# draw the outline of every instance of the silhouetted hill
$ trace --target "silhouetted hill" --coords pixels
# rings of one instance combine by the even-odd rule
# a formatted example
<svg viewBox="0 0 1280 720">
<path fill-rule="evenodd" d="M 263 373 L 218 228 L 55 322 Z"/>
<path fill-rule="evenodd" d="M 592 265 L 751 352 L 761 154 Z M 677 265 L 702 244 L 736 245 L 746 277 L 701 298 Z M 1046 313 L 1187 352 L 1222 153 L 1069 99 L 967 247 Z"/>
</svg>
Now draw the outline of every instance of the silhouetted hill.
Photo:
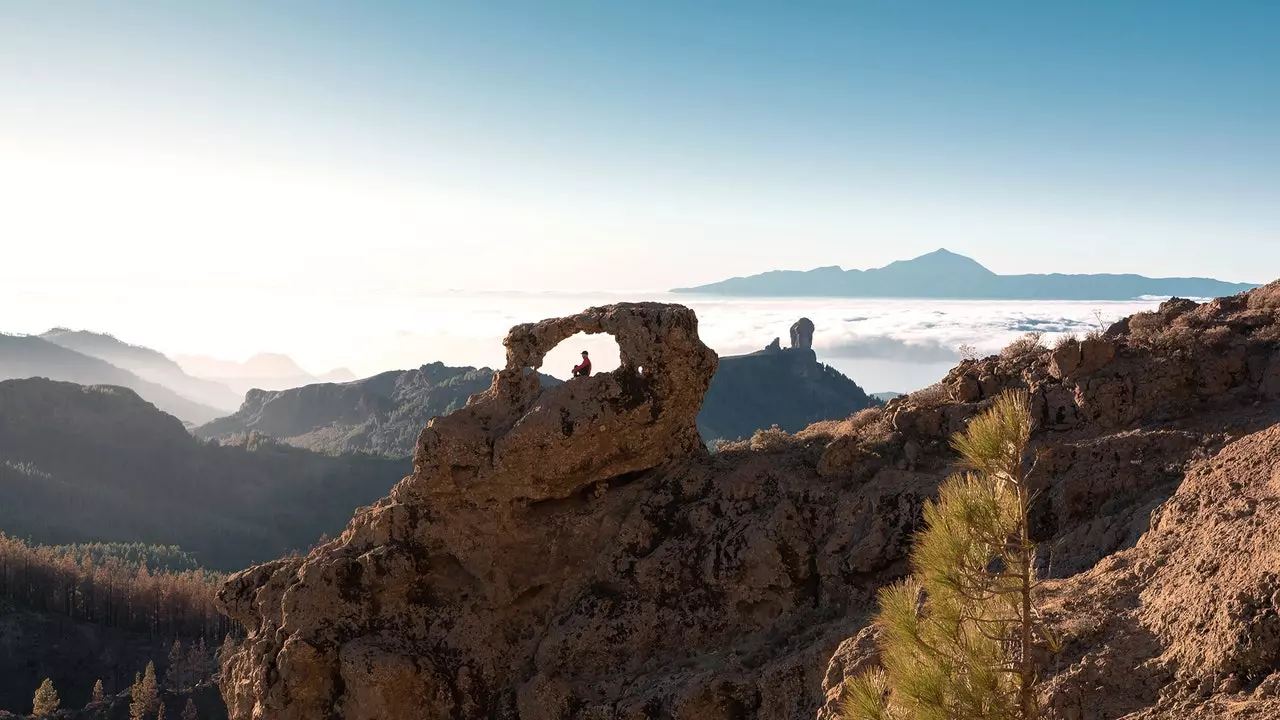
<svg viewBox="0 0 1280 720">
<path fill-rule="evenodd" d="M 858 411 L 877 404 L 852 380 L 833 368 L 818 361 L 812 348 L 781 348 L 776 345 L 752 354 L 722 357 L 697 418 L 698 432 L 708 441 L 721 439 L 731 441 L 751 436 L 755 431 L 775 426 L 792 433 L 819 421 L 846 418 Z"/>
<path fill-rule="evenodd" d="M 970 258 L 940 249 L 914 259 L 893 262 L 884 267 L 866 270 L 846 270 L 833 266 L 804 271 L 779 270 L 687 288 L 673 289 L 674 293 L 694 293 L 737 296 L 877 297 L 969 299 L 1083 300 L 1125 300 L 1145 296 L 1211 297 L 1233 294 L 1254 288 L 1257 284 L 1228 282 L 1205 278 L 1151 278 L 1133 274 L 1045 274 L 997 275 Z"/>
<path fill-rule="evenodd" d="M 104 541 L 177 544 L 212 569 L 233 569 L 295 549 L 305 549 L 324 533 L 339 530 L 355 508 L 378 498 L 411 469 L 408 462 L 358 455 L 331 456 L 282 445 L 251 433 L 226 446 L 194 439 L 177 419 L 161 412 L 127 388 L 30 379 L 0 382 L 0 530 L 46 544 Z"/>
<path fill-rule="evenodd" d="M 131 389 L 149 403 L 181 420 L 197 425 L 221 416 L 222 412 L 214 408 L 189 399 L 160 384 L 148 381 L 135 374 L 97 357 L 90 356 L 39 337 L 0 334 L 0 380 L 32 378 L 44 378 L 87 385 L 113 385 Z"/>
<path fill-rule="evenodd" d="M 322 382 L 346 382 L 357 379 L 355 375 L 347 368 L 337 368 L 318 375 L 310 374 L 287 355 L 263 352 L 255 355 L 242 362 L 232 361 L 198 355 L 176 355 L 175 360 L 186 374 L 228 386 L 238 395 L 237 406 L 246 394 L 250 389 L 281 390 Z"/>
<path fill-rule="evenodd" d="M 42 339 L 89 356 L 98 358 L 130 372 L 145 380 L 162 385 L 191 400 L 221 410 L 232 411 L 241 404 L 244 395 L 235 392 L 227 385 L 189 375 L 176 362 L 154 349 L 125 343 L 111 335 L 86 331 L 74 331 L 64 328 L 54 328 L 40 335 Z"/>
<path fill-rule="evenodd" d="M 389 371 L 365 379 L 343 383 L 318 383 L 281 391 L 249 390 L 241 409 L 233 415 L 213 421 L 196 429 L 194 434 L 203 438 L 225 438 L 247 430 L 264 433 L 288 444 L 324 452 L 365 451 L 393 457 L 406 457 L 412 454 L 418 435 L 432 417 L 448 414 L 464 406 L 471 395 L 489 389 L 494 371 L 488 368 L 451 367 L 435 362 L 413 370 Z M 560 383 L 556 378 L 540 375 L 545 388 Z"/>
</svg>

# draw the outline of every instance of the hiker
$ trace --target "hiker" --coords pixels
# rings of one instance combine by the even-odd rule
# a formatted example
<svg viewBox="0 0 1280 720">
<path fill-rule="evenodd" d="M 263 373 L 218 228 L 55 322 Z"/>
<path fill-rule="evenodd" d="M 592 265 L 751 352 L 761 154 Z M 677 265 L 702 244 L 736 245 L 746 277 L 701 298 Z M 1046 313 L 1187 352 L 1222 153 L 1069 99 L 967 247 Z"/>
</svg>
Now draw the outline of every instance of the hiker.
<svg viewBox="0 0 1280 720">
<path fill-rule="evenodd" d="M 589 376 L 591 371 L 591 362 L 588 356 L 588 352 L 584 350 L 581 354 L 582 358 L 582 362 L 573 368 L 572 371 L 574 377 L 582 376 L 583 377 Z"/>
</svg>

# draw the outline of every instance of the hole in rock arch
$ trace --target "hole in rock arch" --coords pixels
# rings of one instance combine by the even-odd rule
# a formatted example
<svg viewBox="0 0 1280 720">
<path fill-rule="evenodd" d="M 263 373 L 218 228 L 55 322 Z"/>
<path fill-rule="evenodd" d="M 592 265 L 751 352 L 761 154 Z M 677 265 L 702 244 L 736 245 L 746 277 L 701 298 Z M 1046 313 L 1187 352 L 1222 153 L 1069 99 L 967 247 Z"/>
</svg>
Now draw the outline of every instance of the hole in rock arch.
<svg viewBox="0 0 1280 720">
<path fill-rule="evenodd" d="M 572 379 L 572 368 L 581 362 L 581 353 L 584 349 L 588 352 L 592 363 L 592 375 L 610 372 L 618 368 L 620 361 L 620 349 L 615 339 L 607 333 L 588 334 L 580 332 L 563 341 L 547 353 L 539 372 L 563 380 Z"/>
</svg>

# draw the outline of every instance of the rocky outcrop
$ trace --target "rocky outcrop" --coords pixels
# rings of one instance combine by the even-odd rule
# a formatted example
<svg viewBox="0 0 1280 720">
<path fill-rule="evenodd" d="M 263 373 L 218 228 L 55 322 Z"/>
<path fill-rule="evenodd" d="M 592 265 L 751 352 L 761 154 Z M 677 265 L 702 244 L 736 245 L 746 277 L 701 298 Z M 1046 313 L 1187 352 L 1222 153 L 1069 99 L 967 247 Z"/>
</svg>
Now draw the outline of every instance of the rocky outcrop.
<svg viewBox="0 0 1280 720">
<path fill-rule="evenodd" d="M 771 431 L 708 455 L 700 448 L 693 421 L 716 364 L 687 308 L 622 304 L 512 330 L 506 368 L 465 409 L 433 421 L 420 437 L 413 474 L 375 505 L 360 510 L 341 537 L 302 558 L 286 558 L 236 575 L 219 594 L 223 609 L 250 629 L 247 640 L 224 668 L 223 690 L 233 718 L 792 718 L 832 711 L 845 678 L 876 661 L 864 628 L 877 588 L 901 575 L 923 501 L 954 467 L 947 440 L 1004 388 L 1026 388 L 1035 400 L 1038 501 L 1033 510 L 1046 574 L 1071 582 L 1108 556 L 1134 546 L 1191 469 L 1225 458 L 1238 441 L 1279 421 L 1280 285 L 1201 305 L 1171 301 L 1155 313 L 1136 316 L 1077 348 L 1019 343 L 1000 356 L 962 363 L 938 385 L 842 420 L 816 424 L 794 435 Z M 1253 626 L 1268 634 L 1267 607 L 1253 591 L 1221 612 L 1204 599 L 1203 610 L 1143 631 L 1174 636 L 1198 627 L 1220 639 L 1176 657 L 1183 668 L 1201 662 L 1237 672 L 1238 692 L 1260 693 L 1262 668 L 1277 662 L 1268 639 L 1241 645 Z M 578 331 L 615 333 L 624 358 L 618 371 L 544 390 L 533 374 L 548 349 Z M 1097 674 L 1070 681 L 1069 666 L 1092 666 L 1106 649 L 1083 636 L 1074 646 L 1081 659 L 1059 667 L 1063 694 L 1099 680 Z M 1187 499 L 1186 522 L 1205 525 L 1194 537 L 1210 538 L 1213 519 L 1236 506 L 1192 512 L 1226 492 L 1217 487 Z M 1253 575 L 1266 561 L 1230 566 L 1231 589 L 1272 587 Z M 1200 697 L 1168 690 L 1194 711 L 1228 697 L 1231 684 Z M 1152 679 L 1158 698 L 1175 674 Z"/>
<path fill-rule="evenodd" d="M 877 404 L 857 383 L 834 368 L 820 362 L 812 348 L 782 348 L 776 339 L 762 350 L 747 354 L 722 357 L 698 418 L 698 426 L 703 439 L 713 441 L 732 441 L 750 437 L 757 431 L 776 427 L 789 432 L 796 432 L 816 422 L 843 419 L 858 411 Z"/>
<path fill-rule="evenodd" d="M 790 327 L 790 337 L 791 347 L 797 349 L 811 349 L 814 331 L 814 325 L 810 319 L 803 317 Z"/>
<path fill-rule="evenodd" d="M 1048 682 L 1044 695 L 1051 719 L 1102 720 L 1109 718 L 1280 718 L 1280 514 L 1280 424 L 1236 440 L 1215 456 L 1192 464 L 1176 494 L 1152 514 L 1149 530 L 1133 548 L 1108 557 L 1091 570 L 1048 587 L 1045 608 L 1064 636 L 1065 647 L 1057 661 L 1063 669 Z"/>
</svg>

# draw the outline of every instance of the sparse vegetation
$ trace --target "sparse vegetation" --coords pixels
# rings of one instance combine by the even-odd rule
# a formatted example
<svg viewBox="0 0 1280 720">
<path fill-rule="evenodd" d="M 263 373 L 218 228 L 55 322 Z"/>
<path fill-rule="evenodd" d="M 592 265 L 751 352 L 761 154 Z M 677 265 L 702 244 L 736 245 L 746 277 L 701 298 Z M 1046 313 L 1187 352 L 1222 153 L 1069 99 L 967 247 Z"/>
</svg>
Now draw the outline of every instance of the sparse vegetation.
<svg viewBox="0 0 1280 720">
<path fill-rule="evenodd" d="M 978 350 L 975 346 L 966 343 L 958 346 L 957 351 L 963 361 L 973 361 L 980 358 L 980 354 Z"/>
<path fill-rule="evenodd" d="M 1037 673 L 1032 649 L 1039 643 L 1054 643 L 1040 621 L 1033 597 L 1037 584 L 1034 543 L 1030 539 L 1027 447 L 1032 426 L 1029 398 L 1024 391 L 1008 391 L 952 441 L 968 470 L 949 477 L 939 489 L 939 499 L 924 505 L 925 530 L 918 534 L 911 555 L 912 574 L 907 580 L 879 591 L 880 610 L 874 621 L 881 631 L 881 667 L 851 680 L 845 689 L 845 713 L 848 720 L 966 719 L 987 718 L 1030 720 L 1039 716 L 1035 697 Z"/>
<path fill-rule="evenodd" d="M 1000 357 L 1005 360 L 1012 361 L 1020 361 L 1031 355 L 1042 353 L 1047 349 L 1043 341 L 1043 332 L 1029 332 L 1015 340 L 1001 350 Z"/>
<path fill-rule="evenodd" d="M 919 406 L 929 408 L 937 407 L 951 401 L 952 397 L 950 389 L 940 382 L 916 391 L 910 394 L 911 399 Z"/>
<path fill-rule="evenodd" d="M 751 450 L 761 452 L 774 452 L 783 450 L 787 448 L 791 436 L 776 425 L 774 425 L 768 429 L 757 430 L 751 438 L 748 444 Z"/>
</svg>

